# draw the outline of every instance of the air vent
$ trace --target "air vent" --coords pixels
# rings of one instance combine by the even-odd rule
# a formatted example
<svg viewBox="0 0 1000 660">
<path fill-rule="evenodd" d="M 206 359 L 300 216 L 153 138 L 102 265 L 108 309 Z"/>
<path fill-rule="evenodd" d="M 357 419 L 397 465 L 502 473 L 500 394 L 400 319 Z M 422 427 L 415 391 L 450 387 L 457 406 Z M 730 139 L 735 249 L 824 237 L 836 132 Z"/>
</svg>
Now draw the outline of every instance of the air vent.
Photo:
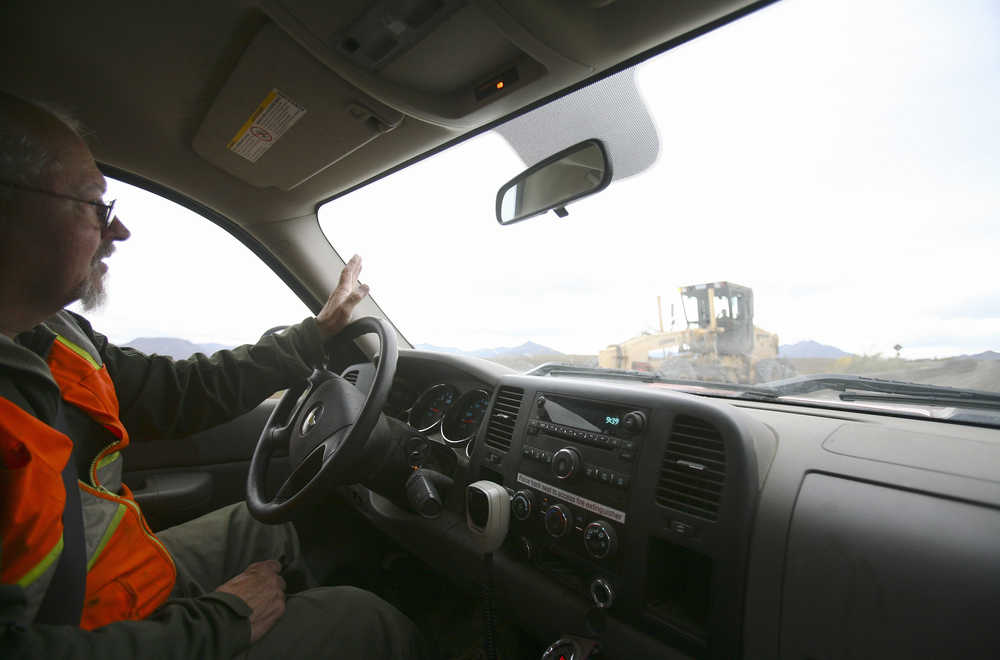
<svg viewBox="0 0 1000 660">
<path fill-rule="evenodd" d="M 515 426 L 523 397 L 523 389 L 510 387 L 501 387 L 498 393 L 491 412 L 486 434 L 486 444 L 490 447 L 504 452 L 508 451 L 511 443 Z"/>
<path fill-rule="evenodd" d="M 353 385 L 356 385 L 358 379 L 359 373 L 358 369 L 353 369 L 344 374 L 343 378 Z"/>
<path fill-rule="evenodd" d="M 679 416 L 675 421 L 667 446 L 656 491 L 656 502 L 663 506 L 711 521 L 717 520 L 725 479 L 725 446 L 722 436 L 713 426 L 692 417 Z"/>
</svg>

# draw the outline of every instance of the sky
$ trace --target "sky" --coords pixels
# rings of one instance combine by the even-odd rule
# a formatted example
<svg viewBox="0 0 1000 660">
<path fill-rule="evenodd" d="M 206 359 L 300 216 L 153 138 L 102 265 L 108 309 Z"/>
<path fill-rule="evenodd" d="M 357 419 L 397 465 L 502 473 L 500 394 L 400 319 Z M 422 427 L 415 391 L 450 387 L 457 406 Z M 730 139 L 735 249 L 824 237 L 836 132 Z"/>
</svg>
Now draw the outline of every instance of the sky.
<svg viewBox="0 0 1000 660">
<path fill-rule="evenodd" d="M 490 132 L 332 202 L 320 211 L 321 226 L 340 255 L 362 254 L 373 297 L 411 342 L 471 349 L 537 342 L 567 353 L 589 354 L 658 326 L 656 296 L 662 296 L 666 325 L 672 305 L 680 318 L 678 286 L 726 279 L 754 288 L 756 325 L 779 335 L 782 344 L 811 339 L 859 354 L 888 353 L 899 342 L 906 358 L 938 357 L 1000 348 L 1000 291 L 991 277 L 1000 241 L 1000 7 L 993 1 L 934 2 L 786 0 L 667 52 L 635 69 L 635 84 L 655 127 L 659 152 L 652 166 L 570 206 L 565 220 L 550 214 L 502 228 L 493 218 L 496 190 L 526 166 L 499 133 Z M 218 242 L 193 238 L 197 219 L 175 208 L 150 208 L 137 192 L 115 185 L 134 237 L 111 259 L 110 303 L 94 322 L 119 342 L 135 336 L 166 335 L 223 343 L 251 342 L 267 327 L 300 319 L 308 311 L 249 253 L 218 229 Z M 132 267 L 154 266 L 164 292 L 151 296 L 139 278 L 126 275 Z M 623 172 L 630 153 L 617 134 L 609 150 Z M 209 278 L 197 265 L 201 249 L 218 264 Z M 151 241 L 160 262 L 141 255 L 139 241 Z M 556 143 L 562 136 L 557 122 L 545 129 Z"/>
</svg>

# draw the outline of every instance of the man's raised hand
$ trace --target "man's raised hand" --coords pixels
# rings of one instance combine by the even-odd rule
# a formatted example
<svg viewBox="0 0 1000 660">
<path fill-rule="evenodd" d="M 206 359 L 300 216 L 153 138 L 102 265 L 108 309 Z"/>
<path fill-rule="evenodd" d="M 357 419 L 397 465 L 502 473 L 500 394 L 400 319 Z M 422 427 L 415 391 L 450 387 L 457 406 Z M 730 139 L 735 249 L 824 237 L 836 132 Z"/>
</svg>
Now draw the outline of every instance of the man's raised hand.
<svg viewBox="0 0 1000 660">
<path fill-rule="evenodd" d="M 350 321 L 352 312 L 357 305 L 369 292 L 368 286 L 358 282 L 358 276 L 361 270 L 361 257 L 355 254 L 348 262 L 341 273 L 339 282 L 316 317 L 319 327 L 327 338 L 340 332 Z"/>
</svg>

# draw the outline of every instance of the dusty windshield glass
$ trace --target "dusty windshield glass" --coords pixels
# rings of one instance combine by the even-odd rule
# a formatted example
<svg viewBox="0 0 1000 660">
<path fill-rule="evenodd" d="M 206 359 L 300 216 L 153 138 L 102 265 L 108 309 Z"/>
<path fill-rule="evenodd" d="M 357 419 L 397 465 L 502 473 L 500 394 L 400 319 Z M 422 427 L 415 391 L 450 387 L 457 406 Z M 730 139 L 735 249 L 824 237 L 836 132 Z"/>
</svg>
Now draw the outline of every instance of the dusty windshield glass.
<svg viewBox="0 0 1000 660">
<path fill-rule="evenodd" d="M 860 375 L 1000 392 L 1000 296 L 991 275 L 1000 236 L 1000 137 L 995 118 L 1000 102 L 1000 11 L 995 3 L 800 2 L 778 3 L 571 95 L 329 203 L 320 210 L 321 227 L 340 254 L 365 256 L 365 276 L 377 301 L 416 347 L 478 355 L 524 370 L 546 362 L 642 371 L 685 380 L 757 384 L 811 374 Z M 565 219 L 551 213 L 506 227 L 495 222 L 496 189 L 529 165 L 588 136 L 605 141 L 616 175 L 607 190 L 569 206 Z"/>
</svg>

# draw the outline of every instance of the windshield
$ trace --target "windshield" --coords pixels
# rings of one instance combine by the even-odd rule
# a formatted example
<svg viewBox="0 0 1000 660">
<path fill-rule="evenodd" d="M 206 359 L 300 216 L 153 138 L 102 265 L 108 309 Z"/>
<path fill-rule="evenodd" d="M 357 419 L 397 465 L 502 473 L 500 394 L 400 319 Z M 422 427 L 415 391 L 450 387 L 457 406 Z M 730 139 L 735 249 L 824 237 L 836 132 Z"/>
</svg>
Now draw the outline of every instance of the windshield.
<svg viewBox="0 0 1000 660">
<path fill-rule="evenodd" d="M 640 371 L 690 381 L 758 384 L 813 374 L 861 375 L 1000 392 L 1000 300 L 993 273 L 1000 234 L 1000 74 L 1000 7 L 992 0 L 953 3 L 843 2 L 780 2 L 330 202 L 319 209 L 321 227 L 340 254 L 362 253 L 374 297 L 415 347 L 479 355 L 525 371 L 545 362 Z M 603 192 L 570 204 L 565 219 L 550 213 L 505 227 L 496 223 L 494 205 L 497 190 L 525 167 L 590 136 L 604 141 L 614 168 L 614 180 Z"/>
</svg>

